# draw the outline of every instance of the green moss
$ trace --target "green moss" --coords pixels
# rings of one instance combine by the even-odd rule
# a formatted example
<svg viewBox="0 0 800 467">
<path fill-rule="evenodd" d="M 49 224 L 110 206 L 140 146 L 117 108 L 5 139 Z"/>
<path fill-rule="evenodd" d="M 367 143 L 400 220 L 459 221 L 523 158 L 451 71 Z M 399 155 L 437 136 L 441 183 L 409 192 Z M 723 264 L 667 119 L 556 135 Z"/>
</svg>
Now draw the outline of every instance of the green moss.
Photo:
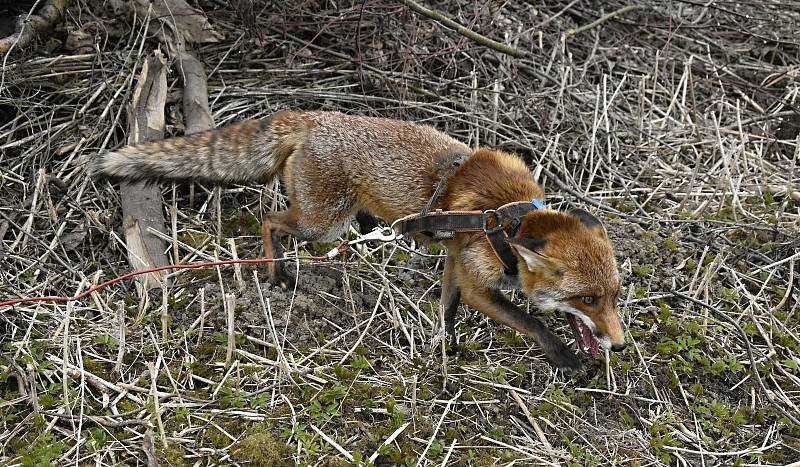
<svg viewBox="0 0 800 467">
<path fill-rule="evenodd" d="M 261 422 L 254 425 L 248 428 L 246 436 L 232 446 L 231 450 L 231 455 L 233 460 L 241 463 L 266 467 L 273 466 L 282 466 L 291 464 L 292 454 L 292 449 L 283 442 L 278 434 L 270 424 Z"/>
<path fill-rule="evenodd" d="M 186 232 L 180 232 L 177 236 L 178 241 L 182 242 L 192 248 L 197 249 L 201 248 L 213 238 L 204 232 L 188 231 Z"/>
<path fill-rule="evenodd" d="M 664 240 L 664 244 L 667 250 L 671 252 L 675 252 L 679 249 L 679 245 L 677 241 L 672 238 L 667 238 Z"/>
<path fill-rule="evenodd" d="M 731 302 L 738 302 L 740 296 L 737 290 L 724 287 L 717 287 L 716 292 L 718 295 L 720 297 Z"/>
<path fill-rule="evenodd" d="M 184 467 L 188 467 L 194 464 L 184 457 L 185 451 L 176 443 L 168 443 L 160 446 L 158 452 L 161 458 L 165 461 L 164 464 L 169 466 Z"/>
<path fill-rule="evenodd" d="M 649 265 L 644 265 L 634 264 L 632 268 L 633 273 L 640 277 L 647 277 L 651 275 L 653 271 L 653 267 Z"/>
<path fill-rule="evenodd" d="M 408 262 L 410 258 L 409 254 L 403 251 L 398 251 L 393 255 L 393 259 L 398 263 Z"/>
<path fill-rule="evenodd" d="M 633 205 L 629 204 L 624 201 L 620 199 L 614 199 L 610 201 L 610 206 L 624 213 L 629 214 L 635 211 L 635 207 Z"/>
<path fill-rule="evenodd" d="M 417 396 L 417 400 L 427 401 L 432 400 L 435 396 L 434 392 L 429 385 L 425 385 L 418 389 Z"/>
<path fill-rule="evenodd" d="M 358 462 L 352 463 L 340 457 L 335 457 L 329 456 L 322 460 L 320 465 L 323 467 L 350 467 L 354 465 L 359 465 Z"/>
<path fill-rule="evenodd" d="M 65 443 L 58 441 L 54 433 L 47 432 L 40 435 L 31 443 L 24 447 L 21 453 L 21 463 L 22 467 L 46 467 L 54 464 L 54 462 L 67 448 Z"/>
<path fill-rule="evenodd" d="M 250 212 L 245 212 L 238 215 L 223 220 L 223 235 L 228 236 L 238 236 L 245 234 L 259 236 L 261 232 L 261 223 L 260 219 Z"/>
<path fill-rule="evenodd" d="M 110 379 L 111 369 L 112 371 L 113 367 L 110 363 L 98 361 L 88 357 L 83 357 L 83 366 L 85 370 L 98 376 L 105 379 Z"/>
<path fill-rule="evenodd" d="M 725 204 L 727 197 L 722 197 L 721 203 L 722 203 L 716 213 L 709 214 L 706 218 L 713 220 L 730 221 L 736 221 L 737 217 L 731 205 L 729 204 Z"/>
<path fill-rule="evenodd" d="M 213 268 L 207 268 L 201 267 L 187 270 L 184 274 L 190 278 L 199 281 L 207 280 L 213 278 L 216 274 L 216 270 Z"/>
</svg>

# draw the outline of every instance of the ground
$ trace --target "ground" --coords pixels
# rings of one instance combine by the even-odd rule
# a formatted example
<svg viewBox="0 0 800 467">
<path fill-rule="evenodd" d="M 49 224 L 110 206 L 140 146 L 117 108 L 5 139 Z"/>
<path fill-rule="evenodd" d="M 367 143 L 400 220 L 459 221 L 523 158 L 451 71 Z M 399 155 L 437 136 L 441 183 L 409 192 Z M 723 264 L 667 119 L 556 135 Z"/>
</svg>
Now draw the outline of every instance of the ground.
<svg viewBox="0 0 800 467">
<path fill-rule="evenodd" d="M 200 2 L 219 40 L 194 48 L 208 74 L 210 109 L 218 126 L 291 108 L 323 109 L 424 121 L 471 145 L 495 146 L 522 154 L 546 188 L 552 208 L 588 208 L 602 220 L 614 245 L 624 284 L 619 306 L 629 344 L 624 352 L 583 358 L 585 369 L 572 377 L 553 370 L 534 342 L 463 306 L 458 310 L 458 355 L 443 353 L 438 303 L 443 250 L 410 242 L 362 244 L 327 262 L 310 260 L 337 245 L 286 243 L 290 269 L 299 276 L 296 290 L 270 287 L 259 265 L 175 271 L 168 287 L 139 299 L 133 280 L 119 282 L 71 303 L 38 302 L 0 308 L 0 463 L 7 465 L 349 465 L 360 462 L 381 465 L 785 465 L 800 459 L 800 322 L 798 315 L 800 212 L 797 99 L 800 46 L 795 37 L 800 7 L 790 3 L 636 2 L 425 2 L 462 26 L 526 52 L 519 57 L 492 50 L 397 2 Z M 117 186 L 87 178 L 85 166 L 97 153 L 123 145 L 128 130 L 126 112 L 142 63 L 157 47 L 173 58 L 156 25 L 115 11 L 115 1 L 73 4 L 60 23 L 30 46 L 4 55 L 0 89 L 0 299 L 71 295 L 128 271 Z M 231 258 L 231 241 L 242 258 L 258 258 L 260 215 L 285 203 L 278 184 L 221 187 L 164 183 L 169 257 L 184 262 Z M 167 134 L 183 133 L 180 80 L 174 71 L 168 78 Z M 567 322 L 556 313 L 529 309 L 574 347 Z"/>
</svg>

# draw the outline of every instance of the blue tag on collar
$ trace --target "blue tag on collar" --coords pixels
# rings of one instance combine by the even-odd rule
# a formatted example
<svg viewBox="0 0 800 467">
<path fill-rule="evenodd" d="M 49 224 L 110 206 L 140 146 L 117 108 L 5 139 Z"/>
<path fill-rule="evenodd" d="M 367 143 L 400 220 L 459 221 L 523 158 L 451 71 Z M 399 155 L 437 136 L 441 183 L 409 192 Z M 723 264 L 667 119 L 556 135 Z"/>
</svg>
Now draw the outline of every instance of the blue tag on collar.
<svg viewBox="0 0 800 467">
<path fill-rule="evenodd" d="M 531 204 L 537 209 L 541 209 L 545 208 L 545 204 L 543 201 L 536 198 L 532 198 L 534 199 L 531 199 Z"/>
</svg>

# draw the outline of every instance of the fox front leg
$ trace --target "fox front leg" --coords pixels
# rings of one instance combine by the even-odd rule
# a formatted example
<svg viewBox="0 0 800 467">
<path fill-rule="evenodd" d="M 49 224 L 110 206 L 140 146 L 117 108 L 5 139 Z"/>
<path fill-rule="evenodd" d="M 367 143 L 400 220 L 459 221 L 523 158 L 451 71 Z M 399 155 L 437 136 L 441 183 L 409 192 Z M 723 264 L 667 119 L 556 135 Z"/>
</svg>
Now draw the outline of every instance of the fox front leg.
<svg viewBox="0 0 800 467">
<path fill-rule="evenodd" d="M 465 303 L 495 320 L 531 337 L 538 343 L 549 360 L 558 368 L 567 373 L 577 372 L 582 366 L 580 361 L 573 351 L 557 336 L 551 331 L 538 319 L 521 310 L 499 291 L 486 288 L 475 290 L 464 290 Z"/>
<path fill-rule="evenodd" d="M 445 262 L 445 268 L 442 280 L 442 286 L 440 303 L 443 309 L 445 330 L 449 337 L 450 343 L 450 348 L 448 353 L 452 355 L 457 353 L 457 338 L 455 330 L 455 320 L 456 314 L 461 298 L 461 292 L 456 279 L 454 271 L 455 267 L 455 258 L 449 255 Z"/>
</svg>

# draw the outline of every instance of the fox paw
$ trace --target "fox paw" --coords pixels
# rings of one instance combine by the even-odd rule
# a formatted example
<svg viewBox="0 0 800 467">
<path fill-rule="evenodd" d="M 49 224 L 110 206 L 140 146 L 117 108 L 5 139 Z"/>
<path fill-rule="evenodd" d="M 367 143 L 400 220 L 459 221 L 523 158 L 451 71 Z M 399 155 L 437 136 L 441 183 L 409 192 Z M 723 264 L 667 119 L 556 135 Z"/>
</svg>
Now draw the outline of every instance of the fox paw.
<svg viewBox="0 0 800 467">
<path fill-rule="evenodd" d="M 284 274 L 284 275 L 280 277 L 277 284 L 284 290 L 293 290 L 297 284 L 297 278 L 293 275 L 288 274 Z"/>
<path fill-rule="evenodd" d="M 554 355 L 549 356 L 554 366 L 567 375 L 572 375 L 578 372 L 582 368 L 582 364 L 578 357 L 570 350 L 565 351 Z"/>
<path fill-rule="evenodd" d="M 296 285 L 297 281 L 296 277 L 287 273 L 278 273 L 280 274 L 270 275 L 269 279 L 269 283 L 285 291 L 294 289 Z"/>
<path fill-rule="evenodd" d="M 575 354 L 565 343 L 552 333 L 546 332 L 541 343 L 545 354 L 552 363 L 555 368 L 562 370 L 564 374 L 571 375 L 577 372 L 582 368 L 582 364 L 580 360 Z"/>
</svg>

